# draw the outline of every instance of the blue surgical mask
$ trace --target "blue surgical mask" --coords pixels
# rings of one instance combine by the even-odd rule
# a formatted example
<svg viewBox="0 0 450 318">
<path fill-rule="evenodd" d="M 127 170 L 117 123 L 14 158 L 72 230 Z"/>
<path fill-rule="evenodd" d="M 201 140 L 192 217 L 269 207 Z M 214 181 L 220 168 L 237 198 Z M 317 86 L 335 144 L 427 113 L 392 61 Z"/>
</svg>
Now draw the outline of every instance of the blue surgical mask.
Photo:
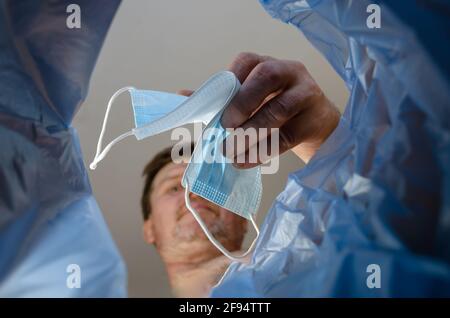
<svg viewBox="0 0 450 318">
<path fill-rule="evenodd" d="M 232 255 L 210 234 L 208 229 L 196 212 L 190 204 L 189 192 L 194 193 L 212 202 L 249 220 L 255 228 L 258 238 L 259 232 L 253 217 L 258 210 L 262 193 L 261 171 L 259 166 L 248 169 L 239 169 L 235 168 L 230 160 L 223 156 L 221 149 L 223 143 L 229 132 L 221 126 L 220 122 L 222 111 L 214 117 L 204 130 L 201 137 L 197 143 L 190 161 L 186 169 L 182 179 L 182 184 L 185 189 L 185 197 L 186 205 L 193 214 L 207 236 L 210 240 L 224 255 L 233 260 L 238 261 L 249 253 L 253 248 L 253 244 L 257 241 L 255 239 L 247 252 L 238 257 Z"/>
<path fill-rule="evenodd" d="M 136 89 L 132 87 L 126 87 L 119 90 L 112 96 L 108 104 L 94 159 L 89 168 L 95 169 L 97 165 L 105 156 L 113 145 L 127 137 L 133 135 L 140 140 L 186 124 L 200 122 L 206 125 L 201 137 L 197 143 L 193 154 L 182 179 L 182 184 L 185 189 L 185 199 L 187 208 L 191 211 L 208 238 L 224 255 L 235 261 L 239 261 L 251 251 L 257 239 L 259 232 L 253 217 L 258 210 L 262 192 L 261 173 L 259 167 L 244 170 L 234 168 L 231 162 L 221 154 L 220 148 L 224 139 L 228 133 L 220 124 L 221 114 L 239 89 L 240 83 L 233 73 L 224 71 L 214 75 L 189 97 L 162 92 Z M 255 239 L 247 252 L 240 256 L 234 256 L 228 251 L 213 237 L 195 209 L 191 206 L 189 195 L 190 191 L 208 200 L 249 220 L 255 228 L 257 234 Z M 135 128 L 119 136 L 111 142 L 102 150 L 102 142 L 108 116 L 113 102 L 122 92 L 130 92 L 135 122 Z"/>
</svg>

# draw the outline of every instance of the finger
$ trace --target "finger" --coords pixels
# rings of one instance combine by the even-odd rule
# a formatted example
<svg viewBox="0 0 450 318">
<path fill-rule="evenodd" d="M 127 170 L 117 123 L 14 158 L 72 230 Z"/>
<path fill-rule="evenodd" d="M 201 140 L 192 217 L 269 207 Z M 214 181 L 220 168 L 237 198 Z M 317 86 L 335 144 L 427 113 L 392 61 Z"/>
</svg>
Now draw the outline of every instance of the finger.
<svg viewBox="0 0 450 318">
<path fill-rule="evenodd" d="M 306 108 L 308 103 L 298 91 L 297 87 L 294 87 L 287 90 L 268 101 L 249 119 L 241 126 L 244 131 L 253 130 L 257 132 L 259 141 L 267 136 L 263 135 L 259 135 L 265 131 L 262 128 L 272 129 L 270 128 L 279 128 L 296 115 Z M 251 147 L 255 142 L 250 144 Z"/>
<path fill-rule="evenodd" d="M 268 163 L 271 159 L 280 155 L 279 134 L 279 128 L 270 130 L 271 134 L 254 145 L 244 152 L 235 157 L 233 162 L 233 166 L 237 168 L 244 169 L 252 168 L 261 164 Z M 283 149 L 283 152 L 287 151 Z"/>
<path fill-rule="evenodd" d="M 303 121 L 303 114 L 299 114 L 280 128 L 278 128 L 265 138 L 249 148 L 245 153 L 235 157 L 235 160 L 232 165 L 240 169 L 249 169 L 268 162 L 275 157 L 281 155 L 302 142 L 305 134 L 297 128 Z"/>
<path fill-rule="evenodd" d="M 234 166 L 240 168 L 251 168 L 267 161 L 267 159 L 282 154 L 288 150 L 292 149 L 301 144 L 303 145 L 303 151 L 308 151 L 307 149 L 311 148 L 311 154 L 314 154 L 317 149 L 323 141 L 330 135 L 337 125 L 339 118 L 339 113 L 332 109 L 330 110 L 329 115 L 323 112 L 317 113 L 313 107 L 305 107 L 303 110 L 289 120 L 281 127 L 277 130 L 275 134 L 272 132 L 267 138 L 267 140 L 259 141 L 258 144 L 248 148 L 245 153 L 245 163 L 241 158 L 240 162 L 234 161 Z M 257 151 L 257 162 L 251 160 L 251 151 Z M 271 150 L 264 156 L 266 148 Z M 335 124 L 329 125 L 330 121 Z M 266 142 L 265 146 L 261 142 Z M 264 147 L 262 152 L 260 147 Z M 257 150 L 253 150 L 256 146 Z"/>
<path fill-rule="evenodd" d="M 193 90 L 183 89 L 178 91 L 177 90 L 177 94 L 189 97 L 190 96 L 192 95 L 194 91 Z"/>
<path fill-rule="evenodd" d="M 323 94 L 302 64 L 296 63 L 288 63 L 292 64 L 292 68 L 296 73 L 295 84 L 264 103 L 246 122 L 241 125 L 242 130 L 250 132 L 255 131 L 259 137 L 251 139 L 244 150 L 241 146 L 241 151 L 246 151 L 260 140 L 264 139 L 267 135 L 261 134 L 266 131 L 261 128 L 279 128 L 298 114 L 311 107 L 309 113 L 314 112 L 314 105 L 319 99 L 323 97 Z M 306 126 L 318 122 L 316 116 L 312 116 L 313 118 L 312 122 L 300 123 L 299 132 Z M 234 154 L 239 155 L 239 150 Z"/>
<path fill-rule="evenodd" d="M 275 61 L 267 61 L 257 65 L 250 73 L 245 81 L 242 85 L 239 91 L 225 110 L 221 120 L 222 126 L 229 128 L 236 128 L 242 124 L 255 112 L 268 96 L 288 86 L 296 80 L 295 72 L 291 70 L 288 63 L 282 63 Z"/>
<path fill-rule="evenodd" d="M 229 70 L 234 73 L 241 83 L 243 83 L 254 67 L 260 63 L 269 60 L 274 59 L 268 56 L 261 56 L 257 54 L 253 53 L 244 52 L 239 54 L 238 54 L 229 67 Z"/>
<path fill-rule="evenodd" d="M 240 127 L 236 129 L 229 135 L 224 143 L 224 150 L 223 154 L 228 158 L 235 160 L 239 155 L 242 160 L 243 154 L 247 152 L 252 147 L 262 140 L 266 139 L 270 133 L 272 128 L 279 128 L 285 124 L 290 118 L 294 117 L 297 113 L 301 112 L 304 107 L 302 104 L 301 95 L 296 87 L 293 87 L 271 99 L 262 105 L 257 112 Z"/>
</svg>

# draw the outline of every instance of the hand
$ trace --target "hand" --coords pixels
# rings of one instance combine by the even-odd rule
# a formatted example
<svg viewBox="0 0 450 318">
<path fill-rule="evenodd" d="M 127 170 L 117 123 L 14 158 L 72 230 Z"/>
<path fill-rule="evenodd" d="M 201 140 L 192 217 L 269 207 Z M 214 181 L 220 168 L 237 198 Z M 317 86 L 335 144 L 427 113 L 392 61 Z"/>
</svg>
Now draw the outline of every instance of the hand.
<svg viewBox="0 0 450 318">
<path fill-rule="evenodd" d="M 240 53 L 232 63 L 230 67 L 242 84 L 241 88 L 224 112 L 221 122 L 224 128 L 269 128 L 279 128 L 279 155 L 291 148 L 304 162 L 308 162 L 322 144 L 334 130 L 339 122 L 340 114 L 336 107 L 327 98 L 301 62 L 296 61 L 280 60 L 271 57 L 248 53 Z M 250 168 L 261 163 L 258 158 L 258 163 L 234 163 L 238 168 Z M 258 136 L 258 144 L 270 136 Z M 248 144 L 245 148 L 246 153 L 251 147 L 259 146 Z M 234 159 L 240 154 L 235 152 Z"/>
</svg>

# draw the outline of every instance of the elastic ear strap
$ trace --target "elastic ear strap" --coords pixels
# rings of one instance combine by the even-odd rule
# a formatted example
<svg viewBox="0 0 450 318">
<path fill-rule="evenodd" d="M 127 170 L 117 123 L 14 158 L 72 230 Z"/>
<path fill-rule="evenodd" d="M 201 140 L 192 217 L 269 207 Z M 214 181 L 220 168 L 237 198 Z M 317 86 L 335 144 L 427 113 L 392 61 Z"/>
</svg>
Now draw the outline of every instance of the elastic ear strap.
<svg viewBox="0 0 450 318">
<path fill-rule="evenodd" d="M 245 257 L 252 251 L 257 240 L 259 236 L 259 231 L 257 225 L 250 214 L 250 220 L 256 231 L 256 236 L 249 248 L 245 253 L 239 256 L 234 256 L 217 240 L 214 237 L 210 232 L 205 224 L 199 216 L 195 209 L 191 205 L 189 195 L 189 185 L 190 184 L 186 183 L 185 195 L 185 199 L 186 205 L 188 209 L 193 215 L 196 220 L 197 221 L 207 237 L 215 247 L 223 253 L 227 257 L 231 260 L 238 262 L 242 262 Z"/>
<path fill-rule="evenodd" d="M 124 92 L 134 89 L 134 87 L 123 87 L 115 92 L 109 101 L 107 107 L 103 123 L 98 142 L 96 152 L 94 159 L 90 165 L 90 169 L 92 170 L 96 169 L 97 165 L 106 155 L 114 144 L 120 141 L 126 137 L 132 135 L 131 131 L 125 133 L 121 135 L 112 141 L 102 150 L 102 143 L 106 127 L 106 125 L 109 115 L 111 107 L 114 101 L 118 96 Z"/>
</svg>

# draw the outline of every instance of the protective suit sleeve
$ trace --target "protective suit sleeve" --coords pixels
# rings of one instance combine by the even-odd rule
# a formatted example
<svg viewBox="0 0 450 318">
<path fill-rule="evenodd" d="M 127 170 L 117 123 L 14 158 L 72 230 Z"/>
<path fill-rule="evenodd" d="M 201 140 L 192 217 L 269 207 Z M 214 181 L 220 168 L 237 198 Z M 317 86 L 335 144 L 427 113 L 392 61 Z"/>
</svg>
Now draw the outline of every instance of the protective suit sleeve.
<svg viewBox="0 0 450 318">
<path fill-rule="evenodd" d="M 306 166 L 290 175 L 285 189 L 276 199 L 264 222 L 258 244 L 250 265 L 233 264 L 221 284 L 212 291 L 212 296 L 273 297 L 391 297 L 450 296 L 450 250 L 448 242 L 450 237 L 450 123 L 448 14 L 450 6 L 447 1 L 435 1 L 431 4 L 420 1 L 379 1 L 261 0 L 262 5 L 272 16 L 301 30 L 310 42 L 322 53 L 345 82 L 350 92 L 350 98 L 338 127 Z M 369 28 L 367 22 L 376 4 L 381 11 L 381 28 Z M 435 38 L 431 43 L 424 35 Z"/>
<path fill-rule="evenodd" d="M 68 7 L 73 1 L 13 1 L 1 0 L 0 5 L 0 228 L 0 297 L 102 297 L 126 295 L 126 273 L 124 264 L 114 243 L 92 193 L 75 130 L 69 124 L 86 96 L 90 77 L 105 36 L 119 4 L 117 0 L 78 1 L 81 23 L 79 28 L 70 28 L 68 20 L 75 11 Z"/>
</svg>

